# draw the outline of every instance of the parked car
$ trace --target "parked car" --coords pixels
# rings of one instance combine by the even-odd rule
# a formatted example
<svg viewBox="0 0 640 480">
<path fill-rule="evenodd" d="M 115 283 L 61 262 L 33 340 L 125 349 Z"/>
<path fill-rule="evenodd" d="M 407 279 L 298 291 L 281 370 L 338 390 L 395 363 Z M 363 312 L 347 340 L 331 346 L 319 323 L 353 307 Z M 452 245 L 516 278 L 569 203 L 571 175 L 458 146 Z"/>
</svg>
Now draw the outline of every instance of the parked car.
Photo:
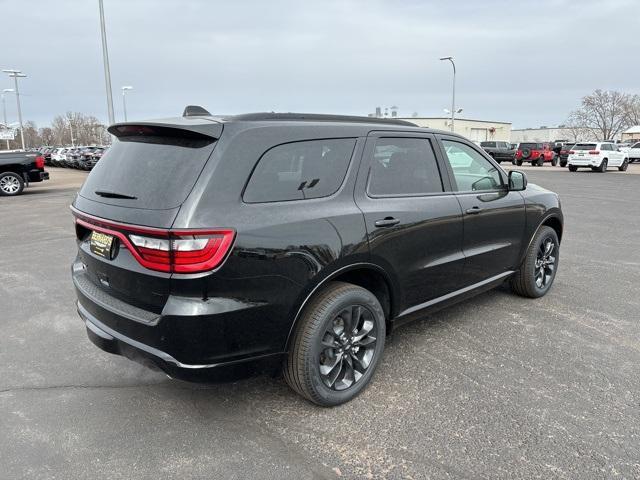
<svg viewBox="0 0 640 480">
<path fill-rule="evenodd" d="M 108 149 L 108 147 L 99 147 L 94 151 L 92 155 L 94 164 L 98 162 L 106 152 Z"/>
<path fill-rule="evenodd" d="M 80 147 L 74 147 L 69 149 L 66 153 L 66 157 L 63 165 L 69 168 L 79 168 L 80 166 L 79 160 L 80 154 Z"/>
<path fill-rule="evenodd" d="M 0 152 L 0 196 L 15 196 L 21 194 L 25 187 L 31 182 L 39 182 L 49 179 L 49 173 L 45 171 L 45 161 L 43 156 L 36 152 L 31 152 L 17 151 L 15 152 Z"/>
<path fill-rule="evenodd" d="M 589 143 L 576 143 L 569 153 L 568 160 L 568 167 L 570 171 L 574 172 L 581 168 L 588 167 L 595 171 L 602 172 L 606 172 L 608 167 L 616 167 L 621 171 L 626 171 L 629 162 L 627 153 L 619 151 L 615 144 L 608 142 L 591 142 Z"/>
<path fill-rule="evenodd" d="M 571 149 L 575 144 L 576 143 L 566 143 L 562 145 L 559 155 L 559 165 L 563 168 L 567 166 L 568 156 L 569 156 L 569 152 Z"/>
<path fill-rule="evenodd" d="M 68 149 L 66 148 L 57 148 L 52 152 L 51 159 L 51 165 L 54 166 L 58 166 L 56 167 L 62 166 L 62 162 L 66 159 L 66 153 Z"/>
<path fill-rule="evenodd" d="M 636 161 L 640 161 L 640 142 L 633 144 L 627 152 L 629 163 L 632 163 Z"/>
<path fill-rule="evenodd" d="M 94 157 L 93 159 L 93 154 L 98 147 L 94 146 L 87 146 L 89 147 L 84 147 L 79 150 L 78 155 L 78 168 L 86 170 L 91 170 L 95 164 Z"/>
<path fill-rule="evenodd" d="M 209 381 L 226 371 L 283 368 L 286 381 L 297 393 L 322 406 L 336 405 L 354 398 L 370 381 L 383 353 L 387 333 L 397 325 L 509 281 L 516 294 L 537 298 L 550 291 L 558 265 L 563 219 L 557 194 L 528 183 L 523 172 L 506 172 L 484 151 L 460 135 L 426 129 L 400 120 L 304 114 L 250 114 L 221 118 L 209 116 L 200 106 L 194 116 L 187 107 L 184 118 L 111 125 L 108 130 L 115 138 L 108 154 L 94 167 L 72 204 L 79 252 L 71 270 L 78 301 L 77 308 L 91 340 L 102 349 L 160 368 L 174 378 Z"/>
<path fill-rule="evenodd" d="M 516 150 L 512 148 L 510 143 L 501 141 L 484 141 L 480 142 L 480 146 L 493 158 L 499 163 L 503 161 L 507 161 L 513 163 L 515 158 Z"/>
<path fill-rule="evenodd" d="M 532 166 L 542 166 L 546 162 L 551 162 L 553 166 L 557 165 L 557 157 L 548 144 L 536 142 L 524 142 L 519 144 L 516 153 L 515 160 L 517 165 L 521 165 L 525 162 L 530 162 Z"/>
</svg>

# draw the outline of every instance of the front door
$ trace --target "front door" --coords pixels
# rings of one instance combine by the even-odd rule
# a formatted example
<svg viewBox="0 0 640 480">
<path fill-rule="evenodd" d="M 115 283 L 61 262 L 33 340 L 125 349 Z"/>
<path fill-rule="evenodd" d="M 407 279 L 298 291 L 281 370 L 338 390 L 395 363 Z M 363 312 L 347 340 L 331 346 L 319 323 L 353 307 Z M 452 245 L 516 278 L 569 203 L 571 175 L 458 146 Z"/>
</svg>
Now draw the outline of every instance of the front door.
<svg viewBox="0 0 640 480">
<path fill-rule="evenodd" d="M 372 134 L 368 138 L 361 167 L 359 171 L 355 197 L 357 204 L 364 214 L 372 261 L 393 273 L 403 293 L 398 306 L 399 313 L 462 287 L 461 276 L 464 266 L 462 247 L 463 225 L 460 205 L 455 195 L 445 189 L 436 158 L 437 145 L 433 136 L 428 134 L 399 134 L 395 132 Z"/>
<path fill-rule="evenodd" d="M 439 139 L 446 158 L 454 190 L 464 216 L 464 236 L 463 251 L 466 258 L 463 277 L 472 285 L 518 267 L 525 225 L 525 209 L 523 196 L 518 192 L 508 191 L 506 175 L 501 169 L 471 144 L 459 138 L 443 136 Z"/>
</svg>

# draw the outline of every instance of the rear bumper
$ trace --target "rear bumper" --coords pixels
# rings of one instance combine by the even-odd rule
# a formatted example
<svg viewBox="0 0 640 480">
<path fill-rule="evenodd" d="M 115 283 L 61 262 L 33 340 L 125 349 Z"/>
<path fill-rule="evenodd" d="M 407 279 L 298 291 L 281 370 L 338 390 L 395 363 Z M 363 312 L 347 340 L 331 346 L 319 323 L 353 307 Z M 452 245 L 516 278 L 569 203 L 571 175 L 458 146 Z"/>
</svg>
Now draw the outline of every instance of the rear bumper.
<svg viewBox="0 0 640 480">
<path fill-rule="evenodd" d="M 44 180 L 49 180 L 49 172 L 39 170 L 35 169 L 37 170 L 32 170 L 28 172 L 28 176 L 29 182 L 40 182 Z"/>
<path fill-rule="evenodd" d="M 168 353 L 127 337 L 105 325 L 94 317 L 78 301 L 77 309 L 80 316 L 84 321 L 89 339 L 97 346 L 105 352 L 123 356 L 154 370 L 159 370 L 173 378 L 196 382 L 229 381 L 259 373 L 276 371 L 280 366 L 283 356 L 282 354 L 269 354 L 232 361 L 223 361 L 212 364 L 192 364 L 180 362 Z"/>
<path fill-rule="evenodd" d="M 271 320 L 275 315 L 270 304 L 255 302 L 246 302 L 228 298 L 209 298 L 204 301 L 201 297 L 169 296 L 162 310 L 152 311 L 129 304 L 111 295 L 107 289 L 100 287 L 90 279 L 81 262 L 76 261 L 72 267 L 72 277 L 77 296 L 77 310 L 84 322 L 91 341 L 105 351 L 127 357 L 142 364 L 160 369 L 172 377 L 193 381 L 223 380 L 263 371 L 268 371 L 278 367 L 284 354 L 283 349 L 290 325 L 279 324 L 278 328 Z"/>
<path fill-rule="evenodd" d="M 567 164 L 571 166 L 582 167 L 598 167 L 602 163 L 602 159 L 598 158 L 590 159 L 584 159 L 568 158 Z"/>
</svg>

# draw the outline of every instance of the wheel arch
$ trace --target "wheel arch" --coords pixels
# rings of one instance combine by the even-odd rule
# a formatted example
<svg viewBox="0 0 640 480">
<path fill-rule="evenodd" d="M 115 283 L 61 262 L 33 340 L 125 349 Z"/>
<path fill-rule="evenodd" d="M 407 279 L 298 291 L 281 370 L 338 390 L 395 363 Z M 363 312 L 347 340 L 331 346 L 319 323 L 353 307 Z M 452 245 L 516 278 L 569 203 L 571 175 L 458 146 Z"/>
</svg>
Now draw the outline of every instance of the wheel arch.
<svg viewBox="0 0 640 480">
<path fill-rule="evenodd" d="M 392 323 L 398 303 L 398 294 L 389 275 L 382 267 L 372 263 L 358 263 L 343 267 L 322 278 L 298 304 L 285 344 L 285 351 L 289 351 L 290 343 L 303 311 L 318 291 L 332 281 L 341 281 L 353 284 L 369 290 L 379 300 L 385 314 L 385 321 L 388 334 L 391 330 Z"/>
</svg>

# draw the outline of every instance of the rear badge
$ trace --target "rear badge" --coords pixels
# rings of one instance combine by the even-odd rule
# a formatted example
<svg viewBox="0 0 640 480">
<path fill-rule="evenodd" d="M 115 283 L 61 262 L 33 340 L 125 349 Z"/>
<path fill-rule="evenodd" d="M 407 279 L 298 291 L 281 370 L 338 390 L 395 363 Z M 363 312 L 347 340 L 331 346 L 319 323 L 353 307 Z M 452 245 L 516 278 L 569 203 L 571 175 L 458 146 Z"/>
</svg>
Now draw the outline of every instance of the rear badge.
<svg viewBox="0 0 640 480">
<path fill-rule="evenodd" d="M 90 238 L 90 248 L 91 252 L 99 256 L 110 260 L 114 258 L 117 244 L 117 240 L 114 236 L 95 231 L 92 231 Z"/>
</svg>

